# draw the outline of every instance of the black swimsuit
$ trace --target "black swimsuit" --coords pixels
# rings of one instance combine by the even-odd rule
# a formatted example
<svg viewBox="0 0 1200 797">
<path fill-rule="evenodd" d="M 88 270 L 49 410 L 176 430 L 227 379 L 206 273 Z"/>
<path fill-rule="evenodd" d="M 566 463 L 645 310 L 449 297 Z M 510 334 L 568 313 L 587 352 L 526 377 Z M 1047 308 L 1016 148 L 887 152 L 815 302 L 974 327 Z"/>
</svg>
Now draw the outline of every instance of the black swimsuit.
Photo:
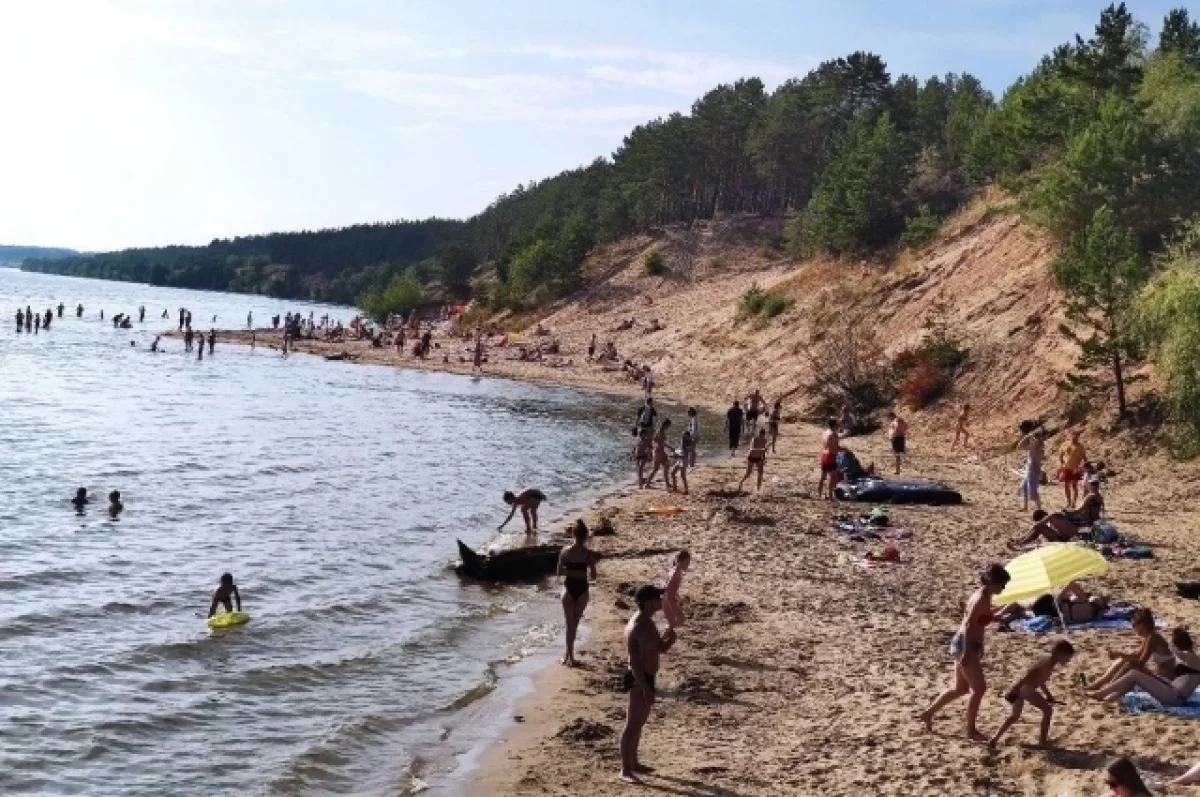
<svg viewBox="0 0 1200 797">
<path fill-rule="evenodd" d="M 587 594 L 589 586 L 587 576 L 588 565 L 584 563 L 566 561 L 563 568 L 567 571 L 564 582 L 564 586 L 568 594 L 576 601 Z"/>
</svg>

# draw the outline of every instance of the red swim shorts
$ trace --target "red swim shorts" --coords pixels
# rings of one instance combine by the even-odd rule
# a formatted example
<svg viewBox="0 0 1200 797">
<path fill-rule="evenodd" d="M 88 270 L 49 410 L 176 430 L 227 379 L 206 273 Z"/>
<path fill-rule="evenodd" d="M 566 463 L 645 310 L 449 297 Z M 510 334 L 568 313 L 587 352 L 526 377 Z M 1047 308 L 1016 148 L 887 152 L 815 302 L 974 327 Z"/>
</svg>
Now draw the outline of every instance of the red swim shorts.
<svg viewBox="0 0 1200 797">
<path fill-rule="evenodd" d="M 1082 471 L 1063 467 L 1059 470 L 1058 477 L 1061 482 L 1079 482 L 1082 478 Z"/>
</svg>

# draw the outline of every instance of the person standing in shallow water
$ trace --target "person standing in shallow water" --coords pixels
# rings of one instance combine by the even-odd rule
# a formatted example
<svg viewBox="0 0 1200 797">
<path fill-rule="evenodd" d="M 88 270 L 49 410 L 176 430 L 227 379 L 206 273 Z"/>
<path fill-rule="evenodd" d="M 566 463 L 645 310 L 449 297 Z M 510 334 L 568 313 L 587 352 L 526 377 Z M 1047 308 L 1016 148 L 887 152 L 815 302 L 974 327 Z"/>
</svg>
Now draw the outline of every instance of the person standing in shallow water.
<svg viewBox="0 0 1200 797">
<path fill-rule="evenodd" d="M 215 346 L 215 329 L 210 329 L 210 332 L 208 336 L 208 343 L 209 353 L 211 356 L 214 352 Z"/>
<path fill-rule="evenodd" d="M 939 695 L 919 717 L 928 732 L 932 732 L 932 723 L 937 714 L 948 705 L 961 697 L 970 694 L 966 715 L 966 736 L 973 741 L 988 741 L 977 728 L 978 711 L 987 687 L 982 662 L 986 627 L 993 621 L 992 598 L 1003 591 L 1010 579 L 1009 573 L 1000 564 L 992 564 L 981 576 L 981 585 L 968 600 L 959 630 L 951 638 L 949 650 L 955 661 L 953 685 Z"/>
<path fill-rule="evenodd" d="M 577 666 L 574 649 L 578 626 L 589 599 L 589 581 L 596 581 L 596 554 L 587 548 L 588 529 L 582 520 L 577 520 L 573 527 L 574 544 L 561 550 L 556 573 L 564 578 L 563 591 L 561 599 L 566 625 L 566 651 L 561 663 L 570 667 Z"/>
<path fill-rule="evenodd" d="M 16 313 L 16 327 L 18 332 L 22 332 L 24 327 L 24 313 L 19 307 Z"/>
<path fill-rule="evenodd" d="M 59 319 L 63 318 L 65 308 L 64 303 L 60 302 L 57 307 L 57 315 Z"/>
<path fill-rule="evenodd" d="M 519 508 L 521 512 L 526 526 L 526 533 L 532 535 L 536 533 L 538 520 L 537 513 L 541 503 L 546 500 L 546 496 L 538 489 L 526 489 L 518 495 L 506 490 L 503 494 L 504 502 L 513 507 L 509 515 L 503 523 L 499 526 L 498 531 L 503 529 L 511 520 Z"/>
<path fill-rule="evenodd" d="M 27 305 L 25 309 L 25 328 L 27 332 L 31 330 L 33 321 L 32 316 L 32 312 L 31 307 Z"/>
</svg>

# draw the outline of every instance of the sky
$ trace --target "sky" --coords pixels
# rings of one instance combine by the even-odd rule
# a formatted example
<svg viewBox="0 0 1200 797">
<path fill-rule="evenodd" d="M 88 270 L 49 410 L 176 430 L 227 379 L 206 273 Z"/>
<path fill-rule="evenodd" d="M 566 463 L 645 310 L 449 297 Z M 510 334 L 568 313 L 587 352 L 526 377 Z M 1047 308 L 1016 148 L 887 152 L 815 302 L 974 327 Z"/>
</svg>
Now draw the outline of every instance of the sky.
<svg viewBox="0 0 1200 797">
<path fill-rule="evenodd" d="M 771 88 L 836 56 L 866 49 L 883 55 L 893 76 L 971 71 L 998 95 L 1056 45 L 1093 28 L 1103 4 L 1073 0 L 592 0 L 3 0 L 0 17 L 0 243 L 71 247 L 91 251 L 175 243 L 202 244 L 219 237 L 431 216 L 469 217 L 511 188 L 612 154 L 632 126 L 689 107 L 716 84 L 757 75 Z M 1181 2 L 1133 2 L 1131 11 L 1156 33 L 1165 12 Z"/>
</svg>

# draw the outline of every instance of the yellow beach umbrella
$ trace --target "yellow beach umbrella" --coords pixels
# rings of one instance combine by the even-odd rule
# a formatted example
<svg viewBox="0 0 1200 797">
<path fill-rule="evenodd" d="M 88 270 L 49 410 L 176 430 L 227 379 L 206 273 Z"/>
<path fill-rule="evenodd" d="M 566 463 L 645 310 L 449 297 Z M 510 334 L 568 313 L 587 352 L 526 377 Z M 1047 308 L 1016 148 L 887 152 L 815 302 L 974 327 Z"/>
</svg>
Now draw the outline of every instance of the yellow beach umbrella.
<svg viewBox="0 0 1200 797">
<path fill-rule="evenodd" d="M 1040 596 L 1062 587 L 1072 581 L 1102 574 L 1108 571 L 1109 565 L 1102 555 L 1095 550 L 1071 543 L 1047 544 L 1023 554 L 1010 561 L 1005 567 L 1011 578 L 1005 590 L 993 600 L 994 605 L 1001 605 Z"/>
</svg>

